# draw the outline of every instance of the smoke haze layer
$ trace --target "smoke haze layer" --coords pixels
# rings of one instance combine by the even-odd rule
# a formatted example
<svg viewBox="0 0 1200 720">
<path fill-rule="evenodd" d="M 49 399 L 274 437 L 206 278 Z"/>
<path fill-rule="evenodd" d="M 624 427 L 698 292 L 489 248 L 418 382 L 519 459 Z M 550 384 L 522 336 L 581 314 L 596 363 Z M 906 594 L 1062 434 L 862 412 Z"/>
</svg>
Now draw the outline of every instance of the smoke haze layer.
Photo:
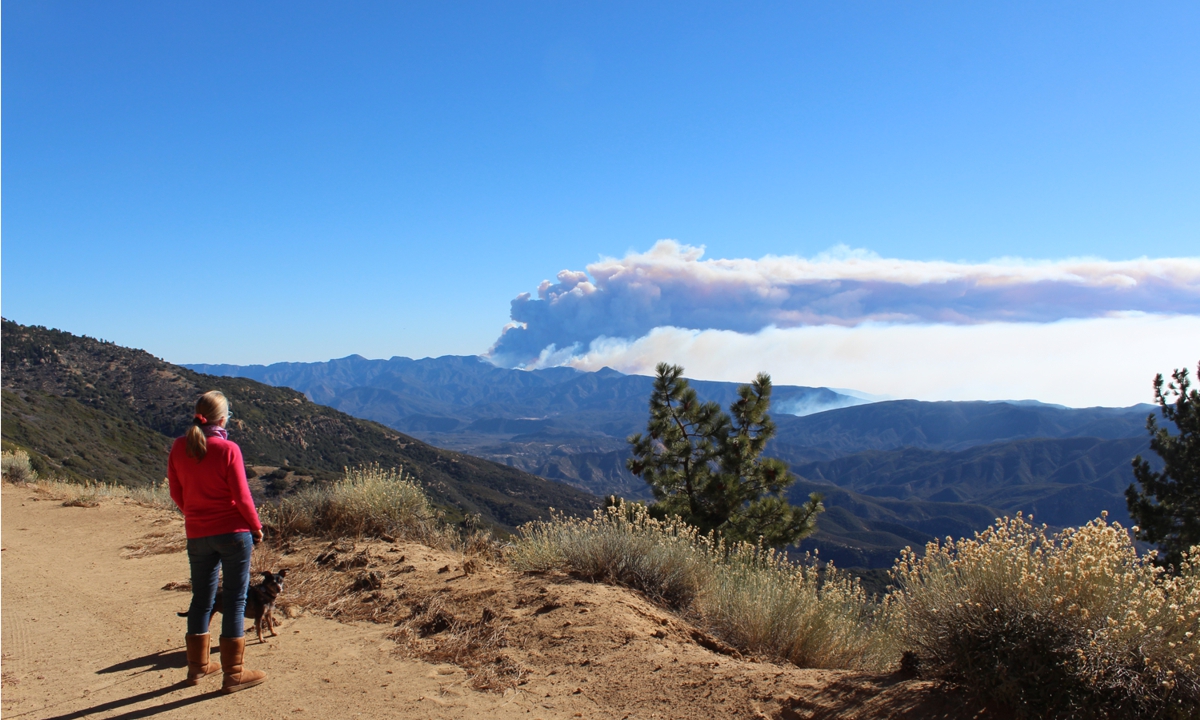
<svg viewBox="0 0 1200 720">
<path fill-rule="evenodd" d="M 1089 258 L 1048 261 L 1001 259 L 978 264 L 891 259 L 842 247 L 812 258 L 766 256 L 760 259 L 704 259 L 702 249 L 664 239 L 648 251 L 595 262 L 582 271 L 566 270 L 512 301 L 512 321 L 488 353 L 501 366 L 531 368 L 564 365 L 593 370 L 607 365 L 628 373 L 650 373 L 659 360 L 680 363 L 696 378 L 745 381 L 760 369 L 770 371 L 780 383 L 852 387 L 868 392 L 925 399 L 1003 399 L 1026 397 L 1066 404 L 1131 404 L 1149 399 L 1143 387 L 1154 374 L 1200 360 L 1200 258 L 1175 258 L 1116 261 Z M 1071 392 L 1072 372 L 1077 379 L 1127 377 L 1134 385 L 1111 384 L 1102 397 L 1093 389 Z"/>
<path fill-rule="evenodd" d="M 972 325 L 926 325 L 866 324 L 853 328 L 830 325 L 798 328 L 768 328 L 756 333 L 659 327 L 636 341 L 600 338 L 584 352 L 546 357 L 547 365 L 568 365 L 584 371 L 610 367 L 631 374 L 652 374 L 658 361 L 684 365 L 689 377 L 747 383 L 758 371 L 768 371 L 778 384 L 848 387 L 867 393 L 925 400 L 1006 400 L 1031 399 L 1075 407 L 1124 406 L 1153 401 L 1151 382 L 1155 374 L 1186 366 L 1195 372 L 1200 355 L 1200 316 L 1136 316 L 1060 321 L 1053 323 L 991 323 Z"/>
</svg>

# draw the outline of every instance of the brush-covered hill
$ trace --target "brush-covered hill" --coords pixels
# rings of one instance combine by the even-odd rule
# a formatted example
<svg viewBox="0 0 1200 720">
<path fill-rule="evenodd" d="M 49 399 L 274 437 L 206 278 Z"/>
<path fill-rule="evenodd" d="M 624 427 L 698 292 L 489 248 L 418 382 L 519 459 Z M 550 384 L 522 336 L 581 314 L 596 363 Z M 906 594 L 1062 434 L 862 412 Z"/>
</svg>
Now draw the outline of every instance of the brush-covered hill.
<svg viewBox="0 0 1200 720">
<path fill-rule="evenodd" d="M 1146 416 L 1156 408 L 1148 403 L 1126 408 L 1074 408 L 1038 403 L 988 402 L 981 401 L 937 402 L 895 399 L 798 417 L 784 415 L 778 417 L 777 451 L 794 463 L 834 459 L 866 451 L 886 451 L 908 448 L 954 452 L 985 445 L 1039 438 L 1057 439 L 1088 438 L 1111 440 L 1145 437 Z"/>
<path fill-rule="evenodd" d="M 491 461 L 435 447 L 377 423 L 360 419 L 311 401 L 300 392 L 247 379 L 206 375 L 166 362 L 143 351 L 69 333 L 2 320 L 2 437 L 4 449 L 24 448 L 40 474 L 141 486 L 162 481 L 171 440 L 185 432 L 197 395 L 218 388 L 230 399 L 234 412 L 230 435 L 240 444 L 248 465 L 280 467 L 319 483 L 337 478 L 344 467 L 370 463 L 398 467 L 415 476 L 452 518 L 477 512 L 485 522 L 508 528 L 545 515 L 550 506 L 569 513 L 587 513 L 599 501 L 594 495 Z"/>
<path fill-rule="evenodd" d="M 1054 527 L 1081 525 L 1107 511 L 1110 520 L 1131 525 L 1123 493 L 1133 479 L 1130 460 L 1139 453 L 1156 464 L 1145 437 L 1108 440 L 1093 438 L 1044 439 L 1040 438 L 977 446 L 957 453 L 908 447 L 889 451 L 866 451 L 832 460 L 791 465 L 800 480 L 788 491 L 791 501 L 800 502 L 812 491 L 824 493 L 827 510 L 818 520 L 818 533 L 803 545 L 844 566 L 888 567 L 903 546 L 919 547 L 936 538 L 970 536 L 998 517 L 1022 512 Z"/>
</svg>

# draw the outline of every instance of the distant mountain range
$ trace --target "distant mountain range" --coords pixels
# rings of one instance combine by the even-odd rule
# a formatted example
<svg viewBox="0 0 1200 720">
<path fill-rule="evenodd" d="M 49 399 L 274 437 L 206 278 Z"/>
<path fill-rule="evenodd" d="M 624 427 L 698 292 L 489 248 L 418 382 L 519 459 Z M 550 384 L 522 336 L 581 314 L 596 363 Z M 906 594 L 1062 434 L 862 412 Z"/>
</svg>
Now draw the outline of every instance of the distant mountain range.
<svg viewBox="0 0 1200 720">
<path fill-rule="evenodd" d="M 402 358 L 375 360 L 352 356 L 323 363 L 281 363 L 268 366 L 188 365 L 190 369 L 214 375 L 243 377 L 298 390 L 313 400 L 361 418 L 373 420 L 441 447 L 476 454 L 544 477 L 566 482 L 602 496 L 613 494 L 634 498 L 650 497 L 643 482 L 625 470 L 626 436 L 643 430 L 653 378 L 619 373 L 608 368 L 589 373 L 567 368 L 526 371 L 502 369 L 476 356 L 450 356 L 417 360 Z M 861 404 L 865 401 L 824 388 L 781 386 L 774 389 L 773 407 L 799 413 Z M 696 389 L 706 397 L 726 405 L 737 396 L 735 383 L 695 382 Z"/>
<path fill-rule="evenodd" d="M 772 414 L 780 430 L 767 452 L 788 461 L 799 478 L 791 493 L 796 501 L 813 491 L 825 493 L 827 510 L 819 521 L 819 532 L 805 544 L 846 566 L 888 567 L 901 548 L 948 535 L 969 535 L 1002 514 L 1033 513 L 1038 521 L 1057 526 L 1086 522 L 1106 509 L 1114 520 L 1128 521 L 1122 490 L 1133 480 L 1130 459 L 1149 448 L 1144 423 L 1153 406 L 1075 409 L 1033 402 L 923 402 L 908 400 L 873 402 L 825 388 L 776 386 Z M 589 373 L 567 368 L 525 371 L 498 368 L 478 357 L 373 360 L 353 356 L 322 363 L 282 363 L 268 366 L 188 365 L 192 369 L 214 375 L 245 377 L 301 391 L 314 401 L 407 432 L 429 443 L 485 457 L 601 495 L 648 498 L 646 485 L 625 469 L 628 435 L 644 430 L 653 378 L 623 374 L 610 369 Z M 737 383 L 692 381 L 702 398 L 726 405 L 736 396 Z"/>
<path fill-rule="evenodd" d="M 356 355 L 321 363 L 284 363 L 248 366 L 191 364 L 184 367 L 211 375 L 244 377 L 272 385 L 291 387 L 305 393 L 312 401 L 337 407 L 345 405 L 362 408 L 363 416 L 404 429 L 448 432 L 495 431 L 490 422 L 499 419 L 531 421 L 523 425 L 510 425 L 505 428 L 517 432 L 539 431 L 552 427 L 622 433 L 640 430 L 654 378 L 623 374 L 607 367 L 594 373 L 565 368 L 522 371 L 499 368 L 477 356 L 448 356 L 416 360 L 400 357 L 374 361 Z M 866 400 L 824 388 L 775 386 L 773 398 L 774 411 L 799 415 L 862 404 Z M 724 405 L 736 398 L 737 383 L 691 381 L 701 394 Z"/>
<path fill-rule="evenodd" d="M 39 472 L 65 478 L 139 485 L 158 482 L 164 477 L 169 443 L 186 429 L 197 396 L 207 390 L 220 389 L 229 397 L 235 410 L 230 436 L 240 445 L 248 465 L 278 468 L 269 484 L 256 480 L 253 486 L 266 495 L 292 490 L 291 482 L 327 482 L 341 475 L 343 467 L 372 463 L 401 468 L 416 477 L 453 520 L 477 512 L 486 523 L 510 530 L 529 520 L 546 517 L 548 506 L 582 515 L 599 504 L 599 498 L 573 487 L 538 477 L 513 467 L 432 446 L 394 430 L 312 402 L 299 392 L 240 378 L 207 376 L 163 361 L 145 352 L 45 328 L 25 326 L 3 319 L 2 353 L 2 438 L 4 450 L 26 449 Z"/>
</svg>

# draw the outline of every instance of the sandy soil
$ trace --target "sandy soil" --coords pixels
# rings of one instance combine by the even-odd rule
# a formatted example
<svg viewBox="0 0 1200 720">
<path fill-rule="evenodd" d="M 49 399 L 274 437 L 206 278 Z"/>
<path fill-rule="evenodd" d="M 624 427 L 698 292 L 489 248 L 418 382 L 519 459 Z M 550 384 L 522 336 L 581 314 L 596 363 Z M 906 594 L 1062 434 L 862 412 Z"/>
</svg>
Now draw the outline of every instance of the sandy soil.
<svg viewBox="0 0 1200 720">
<path fill-rule="evenodd" d="M 267 684 L 237 694 L 221 696 L 219 673 L 193 688 L 183 686 L 185 621 L 174 614 L 187 606 L 189 594 L 162 588 L 187 579 L 186 557 L 180 552 L 135 557 L 129 548 L 164 543 L 182 535 L 181 523 L 167 513 L 111 499 L 94 508 L 68 507 L 25 488 L 2 486 L 2 713 L 4 718 L 438 718 L 845 718 L 850 719 L 991 717 L 967 711 L 927 683 L 838 671 L 805 670 L 741 657 L 676 616 L 623 589 L 581 582 L 568 577 L 523 575 L 480 560 L 463 567 L 465 558 L 418 545 L 379 543 L 341 546 L 333 561 L 315 564 L 315 556 L 328 549 L 313 542 L 284 554 L 265 551 L 262 561 L 291 569 L 289 588 L 311 601 L 313 587 L 331 582 L 343 590 L 305 609 L 293 598 L 276 636 L 259 645 L 248 632 L 247 666 L 269 672 Z M 375 580 L 357 589 L 353 585 L 371 572 Z M 345 621 L 368 615 L 387 622 Z M 449 657 L 458 663 L 421 660 Z"/>
</svg>

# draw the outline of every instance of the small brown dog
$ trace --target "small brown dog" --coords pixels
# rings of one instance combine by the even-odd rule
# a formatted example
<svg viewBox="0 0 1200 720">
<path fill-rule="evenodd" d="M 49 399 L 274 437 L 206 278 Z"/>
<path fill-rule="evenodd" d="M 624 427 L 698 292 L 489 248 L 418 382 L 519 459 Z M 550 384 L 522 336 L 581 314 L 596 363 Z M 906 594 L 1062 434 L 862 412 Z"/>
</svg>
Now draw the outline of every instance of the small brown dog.
<svg viewBox="0 0 1200 720">
<path fill-rule="evenodd" d="M 275 628 L 275 621 L 272 613 L 277 599 L 283 590 L 284 579 L 288 571 L 285 569 L 275 573 L 263 571 L 263 582 L 248 587 L 244 616 L 254 620 L 254 628 L 260 643 L 264 641 L 263 631 L 264 625 L 272 637 L 277 635 Z M 223 612 L 223 587 L 218 585 L 212 615 Z M 188 612 L 180 612 L 178 616 L 187 618 Z"/>
</svg>

